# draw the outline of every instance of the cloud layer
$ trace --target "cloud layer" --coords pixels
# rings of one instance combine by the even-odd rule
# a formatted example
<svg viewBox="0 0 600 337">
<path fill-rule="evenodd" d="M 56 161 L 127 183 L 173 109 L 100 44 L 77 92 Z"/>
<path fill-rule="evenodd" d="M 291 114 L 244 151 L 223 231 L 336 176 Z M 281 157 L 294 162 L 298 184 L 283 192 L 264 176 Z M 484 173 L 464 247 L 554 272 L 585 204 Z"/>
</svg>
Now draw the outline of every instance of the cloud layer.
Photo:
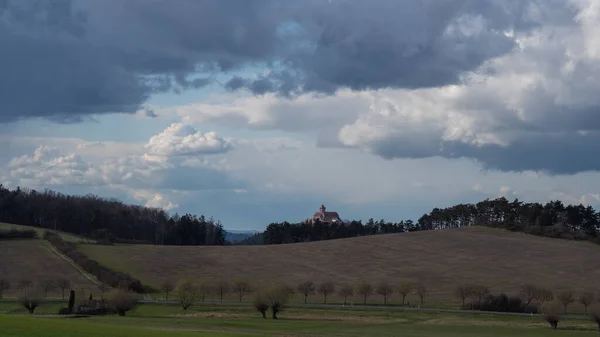
<svg viewBox="0 0 600 337">
<path fill-rule="evenodd" d="M 506 32 L 527 32 L 540 24 L 537 12 L 549 9 L 568 11 L 560 1 L 539 7 L 535 2 L 479 0 L 409 1 L 372 0 L 367 3 L 346 0 L 289 2 L 266 0 L 147 1 L 139 0 L 72 1 L 68 0 L 8 0 L 0 2 L 0 42 L 4 47 L 0 59 L 0 100 L 1 122 L 34 116 L 69 122 L 77 121 L 91 114 L 137 111 L 150 95 L 157 92 L 195 88 L 222 81 L 228 89 L 250 88 L 254 93 L 278 92 L 286 95 L 301 92 L 317 92 L 332 93 L 341 88 L 362 89 L 431 87 L 457 83 L 464 72 L 476 69 L 487 60 L 511 52 L 518 44 Z"/>
<path fill-rule="evenodd" d="M 342 88 L 333 95 L 300 94 L 292 99 L 285 99 L 273 94 L 237 96 L 167 109 L 185 120 L 195 123 L 215 123 L 232 127 L 307 133 L 316 131 L 318 146 L 359 148 L 387 159 L 444 157 L 449 159 L 468 158 L 478 161 L 485 169 L 520 172 L 530 170 L 558 174 L 569 174 L 600 169 L 600 161 L 596 145 L 600 139 L 600 102 L 597 93 L 600 88 L 600 21 L 598 5 L 593 1 L 521 1 L 515 2 L 467 1 L 460 8 L 460 18 L 446 25 L 445 35 L 458 30 L 469 36 L 479 36 L 489 43 L 491 31 L 502 32 L 502 38 L 512 41 L 513 47 L 475 63 L 473 68 L 460 70 L 459 80 L 428 85 L 424 87 L 396 85 L 372 86 L 379 89 L 356 91 Z M 419 70 L 417 63 L 398 60 L 398 64 L 416 67 L 416 72 L 429 80 L 433 77 L 425 71 Z M 381 62 L 372 56 L 369 70 L 374 72 Z M 356 21 L 376 28 L 379 24 L 364 19 Z M 436 68 L 432 59 L 421 58 L 428 64 Z M 385 66 L 394 75 L 393 66 Z M 352 57 L 347 52 L 339 57 Z M 411 9 L 418 16 L 419 9 Z"/>
</svg>

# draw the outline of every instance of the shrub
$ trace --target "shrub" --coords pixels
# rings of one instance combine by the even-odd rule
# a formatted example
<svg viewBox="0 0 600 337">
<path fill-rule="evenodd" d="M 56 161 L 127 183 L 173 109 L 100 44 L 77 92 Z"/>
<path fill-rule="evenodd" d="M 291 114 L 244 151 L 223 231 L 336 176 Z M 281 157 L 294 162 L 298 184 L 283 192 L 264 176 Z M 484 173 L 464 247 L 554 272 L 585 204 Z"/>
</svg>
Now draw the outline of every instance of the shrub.
<svg viewBox="0 0 600 337">
<path fill-rule="evenodd" d="M 68 315 L 70 314 L 69 309 L 70 308 L 61 308 L 60 310 L 59 308 L 58 315 Z"/>
<path fill-rule="evenodd" d="M 471 306 L 474 310 L 489 311 L 501 312 L 530 313 L 537 313 L 537 308 L 531 305 L 529 307 L 520 297 L 514 296 L 510 297 L 503 293 L 502 293 L 498 295 L 489 294 L 480 302 L 474 302 Z M 467 309 L 468 305 L 463 306 L 463 309 Z"/>
<path fill-rule="evenodd" d="M 189 279 L 185 278 L 180 280 L 174 290 L 174 293 L 183 309 L 186 310 L 197 300 L 199 290 L 197 285 Z"/>
<path fill-rule="evenodd" d="M 257 293 L 253 301 L 253 306 L 257 311 L 261 313 L 263 319 L 266 319 L 266 311 L 267 311 L 269 307 L 269 303 L 267 297 L 264 292 L 259 292 L 261 293 Z"/>
<path fill-rule="evenodd" d="M 272 313 L 272 318 L 277 320 L 277 314 L 284 310 L 289 296 L 289 293 L 286 287 L 282 286 L 278 286 L 270 290 L 266 293 Z"/>
<path fill-rule="evenodd" d="M 121 289 L 115 289 L 107 294 L 107 300 L 108 306 L 113 310 L 120 316 L 125 316 L 126 312 L 130 311 L 137 305 L 137 301 L 131 292 Z"/>
<path fill-rule="evenodd" d="M 541 313 L 543 318 L 549 323 L 552 329 L 556 330 L 559 322 L 562 318 L 562 314 L 561 305 L 555 302 L 547 302 L 542 305 L 540 309 L 541 309 Z"/>
</svg>

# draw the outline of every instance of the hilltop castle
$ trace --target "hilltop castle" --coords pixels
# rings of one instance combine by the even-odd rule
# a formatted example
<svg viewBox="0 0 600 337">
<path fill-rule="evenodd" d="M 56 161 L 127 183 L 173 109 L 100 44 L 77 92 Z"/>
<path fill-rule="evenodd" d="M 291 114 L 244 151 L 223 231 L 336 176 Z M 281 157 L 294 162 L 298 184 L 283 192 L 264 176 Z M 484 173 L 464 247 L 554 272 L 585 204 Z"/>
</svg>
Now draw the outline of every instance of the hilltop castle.
<svg viewBox="0 0 600 337">
<path fill-rule="evenodd" d="M 315 212 L 312 218 L 307 218 L 305 222 L 312 223 L 316 220 L 318 220 L 323 223 L 331 223 L 342 222 L 337 212 L 330 212 L 326 211 L 326 208 L 323 204 L 319 209 L 319 211 Z"/>
</svg>

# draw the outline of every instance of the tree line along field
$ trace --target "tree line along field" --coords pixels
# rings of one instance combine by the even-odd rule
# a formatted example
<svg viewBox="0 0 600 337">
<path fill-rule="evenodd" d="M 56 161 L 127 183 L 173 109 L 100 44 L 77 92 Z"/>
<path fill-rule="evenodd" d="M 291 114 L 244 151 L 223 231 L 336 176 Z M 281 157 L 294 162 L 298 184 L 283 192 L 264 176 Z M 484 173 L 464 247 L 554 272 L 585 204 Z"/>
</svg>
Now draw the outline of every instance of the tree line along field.
<svg viewBox="0 0 600 337">
<path fill-rule="evenodd" d="M 597 336 L 596 326 L 593 322 L 583 319 L 563 319 L 559 324 L 559 330 L 551 331 L 547 323 L 537 316 L 530 317 L 464 313 L 412 312 L 378 310 L 299 308 L 289 308 L 283 311 L 278 320 L 265 320 L 249 307 L 197 306 L 184 311 L 178 305 L 152 304 L 140 304 L 125 317 L 111 316 L 96 316 L 73 319 L 53 316 L 61 304 L 44 304 L 31 316 L 25 314 L 16 302 L 0 302 L 0 336 L 58 336 L 62 337 L 79 336 L 131 336 L 188 336 L 192 333 L 198 336 L 364 336 L 456 337 L 471 336 L 503 337 L 514 336 L 532 337 L 543 336 Z"/>
<path fill-rule="evenodd" d="M 403 281 L 422 282 L 428 290 L 424 306 L 456 307 L 458 301 L 455 295 L 456 287 L 461 284 L 477 284 L 489 287 L 492 293 L 504 292 L 516 296 L 523 285 L 529 283 L 556 291 L 567 290 L 596 292 L 600 290 L 597 281 L 600 276 L 600 259 L 597 258 L 600 248 L 596 244 L 547 238 L 489 228 L 465 227 L 445 230 L 384 235 L 294 244 L 262 246 L 213 246 L 209 247 L 132 245 L 118 245 L 110 246 L 82 244 L 76 249 L 114 270 L 127 272 L 156 289 L 165 281 L 175 283 L 184 276 L 207 282 L 223 280 L 249 279 L 258 288 L 281 284 L 286 284 L 292 287 L 303 281 L 309 280 L 317 284 L 330 281 L 339 285 L 364 281 L 375 284 L 385 281 L 393 285 Z M 369 303 L 383 303 L 383 298 L 375 293 L 369 297 Z M 322 302 L 322 296 L 312 295 L 308 302 L 317 303 Z M 331 302 L 342 302 L 337 290 L 330 298 Z M 400 298 L 394 293 L 390 298 L 390 303 L 397 304 Z M 414 305 L 419 299 L 412 293 L 407 299 Z M 583 307 L 574 302 L 570 310 L 583 311 Z M 363 302 L 355 295 L 350 301 L 357 303 Z M 297 293 L 295 301 L 302 301 Z M 236 300 L 232 294 L 227 300 Z"/>
</svg>

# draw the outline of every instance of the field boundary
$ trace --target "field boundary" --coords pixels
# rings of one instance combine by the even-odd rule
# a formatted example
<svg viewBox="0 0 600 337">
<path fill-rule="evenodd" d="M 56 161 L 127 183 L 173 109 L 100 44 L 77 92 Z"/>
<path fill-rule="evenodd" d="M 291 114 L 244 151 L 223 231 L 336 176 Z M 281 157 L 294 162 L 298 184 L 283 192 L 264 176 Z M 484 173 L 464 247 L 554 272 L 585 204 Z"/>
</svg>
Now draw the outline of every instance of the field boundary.
<svg viewBox="0 0 600 337">
<path fill-rule="evenodd" d="M 98 286 L 102 283 L 94 276 L 88 273 L 84 270 L 71 259 L 67 256 L 62 253 L 48 241 L 46 240 L 42 240 L 44 243 L 50 250 L 61 258 L 66 261 L 71 265 L 85 277 L 91 281 Z"/>
</svg>

